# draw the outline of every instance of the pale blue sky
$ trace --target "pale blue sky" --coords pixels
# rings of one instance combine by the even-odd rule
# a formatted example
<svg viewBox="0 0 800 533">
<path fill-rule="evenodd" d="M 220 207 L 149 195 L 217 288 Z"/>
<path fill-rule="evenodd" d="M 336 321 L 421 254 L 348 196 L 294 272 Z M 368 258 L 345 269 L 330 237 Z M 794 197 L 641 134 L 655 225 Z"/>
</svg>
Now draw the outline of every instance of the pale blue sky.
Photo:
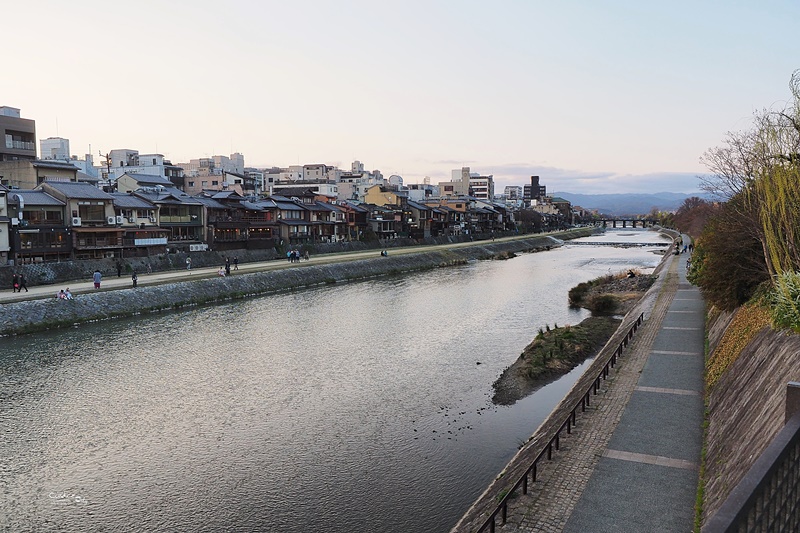
<svg viewBox="0 0 800 533">
<path fill-rule="evenodd" d="M 407 183 L 449 179 L 450 170 L 464 166 L 495 176 L 498 186 L 528 183 L 530 174 L 538 174 L 549 190 L 588 193 L 696 191 L 702 152 L 723 142 L 725 132 L 748 128 L 753 111 L 786 102 L 791 72 L 800 67 L 800 1 L 434 1 L 183 1 L 47 0 L 6 4 L 0 12 L 4 49 L 0 83 L 0 104 L 20 108 L 23 117 L 37 120 L 37 137 L 68 137 L 74 155 L 123 148 L 162 153 L 176 163 L 217 154 L 243 153 L 249 166 L 327 163 L 347 168 L 357 158 L 369 168 L 402 175 Z"/>
</svg>

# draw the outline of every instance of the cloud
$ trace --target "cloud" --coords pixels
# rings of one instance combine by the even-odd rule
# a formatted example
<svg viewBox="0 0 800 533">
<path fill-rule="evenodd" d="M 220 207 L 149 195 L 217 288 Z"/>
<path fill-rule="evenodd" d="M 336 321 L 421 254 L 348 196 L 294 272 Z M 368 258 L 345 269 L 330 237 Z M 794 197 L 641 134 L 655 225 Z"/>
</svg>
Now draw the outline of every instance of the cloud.
<svg viewBox="0 0 800 533">
<path fill-rule="evenodd" d="M 495 179 L 495 190 L 500 193 L 506 185 L 524 185 L 530 183 L 530 176 L 539 175 L 541 184 L 552 192 L 559 191 L 580 194 L 652 193 L 661 192 L 691 193 L 699 191 L 700 180 L 698 174 L 687 172 L 663 172 L 640 174 L 621 174 L 610 172 L 588 172 L 544 166 L 510 163 L 512 164 L 493 165 L 491 169 Z M 473 171 L 483 173 L 477 166 Z"/>
</svg>

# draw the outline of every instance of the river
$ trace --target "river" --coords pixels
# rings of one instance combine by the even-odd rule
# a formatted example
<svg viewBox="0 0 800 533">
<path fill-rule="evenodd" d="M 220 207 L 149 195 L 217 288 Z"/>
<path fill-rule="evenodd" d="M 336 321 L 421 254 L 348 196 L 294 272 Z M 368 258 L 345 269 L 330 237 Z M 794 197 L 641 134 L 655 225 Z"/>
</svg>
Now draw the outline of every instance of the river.
<svg viewBox="0 0 800 533">
<path fill-rule="evenodd" d="M 570 388 L 585 365 L 510 407 L 491 405 L 492 383 L 534 337 L 539 327 L 578 323 L 587 314 L 567 307 L 567 290 L 582 281 L 636 267 L 647 273 L 661 261 L 653 246 L 630 248 L 567 244 L 561 248 L 502 261 L 480 261 L 457 267 L 255 298 L 188 310 L 84 325 L 68 330 L 0 339 L 0 531 L 120 531 L 447 532 Z M 580 240 L 584 242 L 664 242 L 664 238 L 645 230 L 625 230 Z"/>
</svg>

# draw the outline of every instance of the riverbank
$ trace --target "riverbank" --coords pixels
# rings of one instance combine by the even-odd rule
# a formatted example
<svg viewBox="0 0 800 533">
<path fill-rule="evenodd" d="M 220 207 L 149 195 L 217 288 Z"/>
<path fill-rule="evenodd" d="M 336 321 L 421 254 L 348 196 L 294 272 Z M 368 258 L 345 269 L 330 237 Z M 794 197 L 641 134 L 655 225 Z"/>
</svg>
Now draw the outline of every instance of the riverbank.
<svg viewBox="0 0 800 533">
<path fill-rule="evenodd" d="M 372 254 L 368 258 L 351 260 L 346 255 L 338 258 L 321 256 L 303 263 L 270 262 L 268 271 L 242 272 L 231 276 L 219 277 L 209 271 L 203 279 L 186 279 L 150 286 L 77 294 L 74 300 L 60 300 L 53 297 L 3 304 L 6 320 L 0 329 L 0 335 L 22 334 L 108 319 L 126 317 L 228 300 L 268 294 L 324 284 L 338 283 L 463 264 L 469 261 L 494 258 L 515 253 L 542 251 L 560 246 L 562 241 L 591 235 L 594 229 L 587 228 L 542 236 L 534 236 L 515 239 L 469 243 L 444 247 L 418 248 L 412 252 L 399 249 L 393 250 L 388 257 Z M 188 278 L 198 273 L 182 271 L 172 275 Z"/>
<path fill-rule="evenodd" d="M 655 275 L 638 275 L 630 277 L 621 274 L 605 276 L 579 285 L 570 290 L 570 305 L 579 305 L 593 312 L 593 316 L 587 318 L 576 325 L 559 327 L 554 324 L 552 330 L 549 325 L 539 329 L 537 336 L 523 351 L 519 358 L 503 372 L 493 385 L 494 391 L 492 402 L 497 405 L 510 405 L 534 392 L 551 381 L 565 374 L 589 358 L 594 357 L 608 341 L 622 322 L 621 316 L 629 312 L 656 280 Z"/>
<path fill-rule="evenodd" d="M 452 529 L 450 533 L 469 533 L 477 531 L 507 492 L 510 484 L 521 478 L 536 457 L 546 452 L 549 442 L 563 426 L 563 422 L 614 355 L 619 344 L 625 340 L 629 329 L 643 312 L 648 319 L 657 303 L 669 302 L 677 289 L 677 277 L 674 272 L 675 268 L 666 268 L 677 264 L 673 255 L 665 254 L 653 273 L 655 282 L 624 317 L 621 325 L 614 333 L 566 395 L 539 426 L 504 468 L 464 514 Z M 557 488 L 549 492 L 559 500 L 567 500 L 563 494 L 568 493 L 574 497 L 577 492 L 572 485 L 589 476 L 593 467 L 582 461 L 572 461 L 564 470 L 570 472 L 557 481 Z M 540 514 L 548 518 L 558 515 L 552 523 L 560 523 L 569 515 L 564 515 L 563 505 L 559 503 L 546 506 Z M 579 434 L 594 442 L 594 437 L 603 434 L 609 427 L 601 426 Z M 542 487 L 547 483 L 542 478 L 543 472 L 539 472 L 539 483 L 536 487 L 540 494 L 548 494 Z M 671 230 L 660 230 L 674 239 L 679 234 Z M 617 411 L 608 411 L 603 407 L 596 411 L 616 415 Z M 587 461 L 597 461 L 594 452 L 587 457 Z M 548 471 L 547 476 L 553 476 L 553 471 Z"/>
</svg>

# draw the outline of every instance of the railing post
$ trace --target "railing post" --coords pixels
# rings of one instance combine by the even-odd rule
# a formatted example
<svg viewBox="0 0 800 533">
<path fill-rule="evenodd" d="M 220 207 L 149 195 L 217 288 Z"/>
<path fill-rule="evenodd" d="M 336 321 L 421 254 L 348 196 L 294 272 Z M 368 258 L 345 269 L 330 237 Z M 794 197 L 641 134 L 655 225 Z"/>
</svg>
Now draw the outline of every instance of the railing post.
<svg viewBox="0 0 800 533">
<path fill-rule="evenodd" d="M 787 385 L 786 404 L 785 411 L 785 424 L 796 414 L 800 411 L 800 382 L 789 382 Z"/>
</svg>

